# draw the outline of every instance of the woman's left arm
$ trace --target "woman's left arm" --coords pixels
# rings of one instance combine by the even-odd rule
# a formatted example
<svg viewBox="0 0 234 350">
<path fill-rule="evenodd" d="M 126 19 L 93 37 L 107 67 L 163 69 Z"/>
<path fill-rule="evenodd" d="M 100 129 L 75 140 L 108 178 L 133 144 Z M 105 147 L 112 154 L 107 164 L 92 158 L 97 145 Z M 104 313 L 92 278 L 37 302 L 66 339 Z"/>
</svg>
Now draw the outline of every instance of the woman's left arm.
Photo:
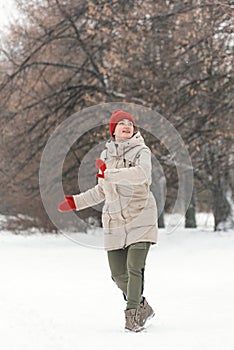
<svg viewBox="0 0 234 350">
<path fill-rule="evenodd" d="M 151 183 L 151 174 L 152 170 L 151 157 L 151 151 L 146 149 L 144 149 L 140 154 L 138 161 L 136 166 L 128 168 L 110 169 L 106 169 L 104 175 L 104 179 L 109 182 L 111 183 L 118 184 L 122 184 L 128 182 L 134 185 L 138 185 L 143 183 L 147 183 L 149 186 Z"/>
</svg>

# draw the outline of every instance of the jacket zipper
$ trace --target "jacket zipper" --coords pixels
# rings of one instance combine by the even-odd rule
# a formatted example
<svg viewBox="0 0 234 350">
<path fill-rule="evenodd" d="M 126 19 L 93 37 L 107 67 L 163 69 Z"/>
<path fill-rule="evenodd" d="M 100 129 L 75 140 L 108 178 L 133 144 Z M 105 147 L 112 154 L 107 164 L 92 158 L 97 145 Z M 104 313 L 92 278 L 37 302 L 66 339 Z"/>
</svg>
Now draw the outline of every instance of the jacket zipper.
<svg viewBox="0 0 234 350">
<path fill-rule="evenodd" d="M 124 221 L 124 225 L 125 237 L 124 244 L 122 248 L 123 249 L 125 249 L 126 245 L 127 238 L 126 223 L 126 219 L 123 215 L 122 204 L 121 206 L 120 196 L 117 189 L 117 185 L 116 188 L 116 193 L 118 193 L 119 197 L 120 206 L 121 210 L 121 217 L 122 217 Z M 119 161 L 120 160 L 118 152 L 118 144 L 115 144 L 116 148 L 117 162 L 117 166 Z M 123 154 L 123 159 L 124 167 L 126 167 L 125 151 Z"/>
</svg>

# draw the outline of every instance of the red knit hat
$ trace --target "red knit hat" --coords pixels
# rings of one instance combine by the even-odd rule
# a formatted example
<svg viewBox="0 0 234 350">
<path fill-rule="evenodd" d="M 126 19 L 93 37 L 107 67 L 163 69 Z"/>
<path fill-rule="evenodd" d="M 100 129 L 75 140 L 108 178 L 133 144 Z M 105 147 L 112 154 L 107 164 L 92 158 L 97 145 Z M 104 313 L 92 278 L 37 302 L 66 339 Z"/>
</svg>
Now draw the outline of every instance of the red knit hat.
<svg viewBox="0 0 234 350">
<path fill-rule="evenodd" d="M 110 118 L 110 123 L 109 127 L 111 136 L 113 136 L 114 131 L 118 122 L 124 119 L 128 119 L 129 120 L 133 123 L 135 129 L 135 127 L 136 127 L 134 118 L 133 117 L 133 116 L 128 113 L 121 110 L 115 110 L 112 114 Z"/>
</svg>

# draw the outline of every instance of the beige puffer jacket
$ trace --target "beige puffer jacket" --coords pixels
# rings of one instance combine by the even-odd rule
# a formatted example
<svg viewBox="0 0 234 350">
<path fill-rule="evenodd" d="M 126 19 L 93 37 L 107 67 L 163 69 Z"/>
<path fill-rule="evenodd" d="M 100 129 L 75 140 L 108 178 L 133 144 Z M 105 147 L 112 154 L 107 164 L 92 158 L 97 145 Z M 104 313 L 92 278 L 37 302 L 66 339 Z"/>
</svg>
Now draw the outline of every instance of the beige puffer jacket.
<svg viewBox="0 0 234 350">
<path fill-rule="evenodd" d="M 102 216 L 102 220 L 105 237 L 105 246 L 106 250 L 112 250 L 124 248 L 131 244 L 144 241 L 156 243 L 157 239 L 157 209 L 154 197 L 150 190 L 151 178 L 151 151 L 145 144 L 139 131 L 130 140 L 116 142 L 111 140 L 106 143 L 106 149 L 102 152 L 101 158 L 106 162 L 107 167 L 104 180 L 99 178 L 98 184 L 86 192 L 73 196 L 77 209 L 80 210 L 97 204 L 105 200 Z"/>
</svg>

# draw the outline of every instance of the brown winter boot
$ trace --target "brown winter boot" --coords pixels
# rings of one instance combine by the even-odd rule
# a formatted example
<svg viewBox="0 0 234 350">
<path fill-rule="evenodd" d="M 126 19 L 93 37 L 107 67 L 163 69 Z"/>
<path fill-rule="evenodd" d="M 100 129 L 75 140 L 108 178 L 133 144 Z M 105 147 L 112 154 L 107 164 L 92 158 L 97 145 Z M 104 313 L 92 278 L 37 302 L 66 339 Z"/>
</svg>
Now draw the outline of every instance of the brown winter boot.
<svg viewBox="0 0 234 350">
<path fill-rule="evenodd" d="M 139 309 L 128 309 L 126 310 L 125 311 L 125 319 L 126 321 L 125 326 L 125 330 L 129 331 L 138 332 L 142 331 L 144 329 L 143 327 L 139 325 L 139 320 L 140 316 Z"/>
<path fill-rule="evenodd" d="M 155 316 L 154 310 L 152 308 L 148 303 L 144 297 L 143 300 L 140 304 L 140 309 L 139 307 L 140 315 L 139 324 L 142 328 L 145 325 L 146 321 L 150 319 Z"/>
</svg>

